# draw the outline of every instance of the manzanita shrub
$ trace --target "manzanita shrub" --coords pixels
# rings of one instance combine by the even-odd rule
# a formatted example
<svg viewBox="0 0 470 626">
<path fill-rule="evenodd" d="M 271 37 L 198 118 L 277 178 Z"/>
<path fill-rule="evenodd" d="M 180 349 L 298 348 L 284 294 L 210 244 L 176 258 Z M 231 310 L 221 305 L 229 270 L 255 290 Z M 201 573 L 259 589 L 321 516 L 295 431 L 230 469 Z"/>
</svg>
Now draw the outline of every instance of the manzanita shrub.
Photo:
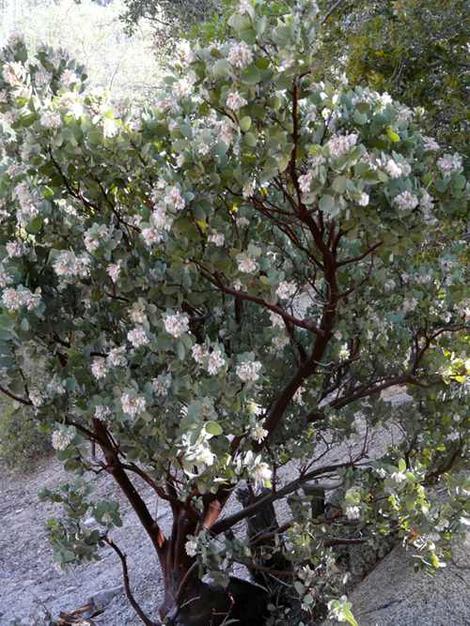
<svg viewBox="0 0 470 626">
<path fill-rule="evenodd" d="M 421 134 L 415 112 L 367 89 L 339 90 L 315 80 L 315 38 L 323 20 L 310 0 L 277 3 L 243 0 L 230 20 L 232 38 L 202 46 L 182 45 L 160 90 L 144 110 L 113 111 L 100 96 L 87 91 L 84 71 L 61 53 L 42 48 L 32 57 L 19 37 L 9 41 L 0 61 L 1 161 L 1 391 L 18 404 L 34 408 L 37 418 L 50 426 L 53 444 L 67 468 L 82 479 L 45 495 L 62 504 L 67 516 L 49 523 L 56 555 L 63 564 L 96 557 L 103 546 L 114 548 L 124 567 L 126 592 L 144 624 L 157 624 L 157 610 L 145 616 L 130 588 L 126 557 L 111 537 L 120 520 L 117 502 L 94 501 L 89 488 L 97 473 L 110 474 L 128 500 L 159 559 L 166 593 L 159 617 L 181 624 L 276 624 L 291 619 L 274 602 L 247 602 L 248 586 L 229 575 L 237 562 L 257 571 L 274 569 L 277 579 L 299 596 L 300 622 L 309 623 L 328 603 L 332 617 L 354 623 L 336 556 L 338 545 L 379 541 L 392 534 L 416 552 L 417 562 L 442 567 L 451 541 L 465 523 L 465 452 L 468 441 L 468 327 L 469 313 L 466 184 L 462 157 Z M 288 495 L 293 514 L 266 534 L 262 561 L 255 559 L 258 536 L 247 542 L 238 526 Z M 315 512 L 300 499 L 300 487 L 312 481 L 336 493 L 336 504 Z M 148 501 L 149 491 L 166 503 L 174 521 L 168 533 L 161 528 Z M 395 407 L 383 393 L 398 386 L 410 396 L 407 403 Z M 248 487 L 248 505 L 230 504 L 240 483 Z M 370 446 L 372 434 L 382 432 L 381 445 Z"/>
</svg>

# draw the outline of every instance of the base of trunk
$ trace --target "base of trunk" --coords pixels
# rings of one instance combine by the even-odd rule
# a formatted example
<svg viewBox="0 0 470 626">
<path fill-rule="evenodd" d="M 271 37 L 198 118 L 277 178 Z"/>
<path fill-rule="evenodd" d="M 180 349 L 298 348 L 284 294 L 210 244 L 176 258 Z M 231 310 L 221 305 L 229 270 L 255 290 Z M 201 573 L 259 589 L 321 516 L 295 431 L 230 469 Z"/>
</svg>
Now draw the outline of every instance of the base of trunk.
<svg viewBox="0 0 470 626">
<path fill-rule="evenodd" d="M 268 595 L 264 589 L 257 585 L 235 577 L 231 577 L 228 587 L 224 589 L 218 586 L 196 581 L 188 586 L 180 603 L 180 607 L 174 609 L 167 615 L 167 623 L 173 626 L 218 626 L 231 620 L 236 620 L 237 626 L 259 626 L 264 623 L 267 613 Z"/>
</svg>

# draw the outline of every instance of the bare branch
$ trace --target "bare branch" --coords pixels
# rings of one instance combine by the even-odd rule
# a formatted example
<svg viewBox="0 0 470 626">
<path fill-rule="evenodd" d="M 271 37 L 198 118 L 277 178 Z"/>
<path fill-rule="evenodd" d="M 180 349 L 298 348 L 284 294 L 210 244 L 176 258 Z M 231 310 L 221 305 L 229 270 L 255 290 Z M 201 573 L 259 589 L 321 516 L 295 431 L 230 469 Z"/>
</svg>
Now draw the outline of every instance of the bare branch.
<svg viewBox="0 0 470 626">
<path fill-rule="evenodd" d="M 32 402 L 28 399 L 23 398 L 15 394 L 2 386 L 0 386 L 0 392 L 12 399 L 20 403 L 28 406 L 32 406 Z"/>
<path fill-rule="evenodd" d="M 210 272 L 199 263 L 195 262 L 207 280 L 209 280 L 214 286 L 227 295 L 231 295 L 240 300 L 252 302 L 258 304 L 264 308 L 277 314 L 282 317 L 285 322 L 310 331 L 318 335 L 323 335 L 322 330 L 315 325 L 311 320 L 302 320 L 290 314 L 278 305 L 272 304 L 260 297 L 243 292 L 227 286 L 223 283 L 220 277 Z"/>
<path fill-rule="evenodd" d="M 119 558 L 121 563 L 124 587 L 127 599 L 142 622 L 147 626 L 161 626 L 161 622 L 155 622 L 148 618 L 136 600 L 131 590 L 127 562 L 127 557 L 110 537 L 104 537 L 103 541 L 112 548 Z"/>
<path fill-rule="evenodd" d="M 258 499 L 253 503 L 228 517 L 221 520 L 213 525 L 210 529 L 212 534 L 216 535 L 226 531 L 236 524 L 244 519 L 253 515 L 265 506 L 274 502 L 294 492 L 305 482 L 318 477 L 334 473 L 338 470 L 353 467 L 360 461 L 361 455 L 355 459 L 348 462 L 341 463 L 320 467 L 301 475 L 277 491 Z"/>
<path fill-rule="evenodd" d="M 363 253 L 357 256 L 345 259 L 337 263 L 337 267 L 341 267 L 346 265 L 360 261 L 373 252 L 384 243 L 380 241 L 370 247 Z"/>
</svg>

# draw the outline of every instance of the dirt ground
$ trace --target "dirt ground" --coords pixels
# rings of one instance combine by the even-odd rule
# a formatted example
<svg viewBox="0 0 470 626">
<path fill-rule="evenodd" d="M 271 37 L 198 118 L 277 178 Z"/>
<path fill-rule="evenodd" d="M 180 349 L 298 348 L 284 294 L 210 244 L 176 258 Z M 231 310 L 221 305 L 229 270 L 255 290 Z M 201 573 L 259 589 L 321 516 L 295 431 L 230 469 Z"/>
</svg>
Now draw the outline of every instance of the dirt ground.
<svg viewBox="0 0 470 626">
<path fill-rule="evenodd" d="M 46 538 L 45 523 L 52 514 L 52 506 L 38 500 L 37 493 L 42 488 L 51 487 L 65 480 L 65 472 L 56 460 L 45 462 L 30 475 L 16 475 L 10 472 L 2 472 L 0 485 L 0 626 L 9 626 L 13 618 L 23 618 L 25 626 L 32 626 L 34 613 L 45 607 L 56 617 L 61 610 L 72 610 L 84 605 L 88 598 L 101 591 L 115 588 L 121 585 L 121 566 L 114 553 L 103 551 L 103 560 L 71 568 L 65 572 L 58 569 L 54 563 L 51 548 Z M 158 606 L 161 600 L 161 589 L 159 569 L 150 544 L 129 508 L 116 491 L 115 497 L 122 503 L 123 527 L 113 534 L 118 545 L 129 554 L 129 567 L 136 596 L 143 606 L 148 608 Z M 97 623 L 101 626 L 133 626 L 141 623 L 127 603 L 122 590 L 114 597 Z M 98 491 L 114 491 L 113 484 L 100 480 Z M 163 511 L 159 522 L 165 527 L 170 520 Z"/>
</svg>

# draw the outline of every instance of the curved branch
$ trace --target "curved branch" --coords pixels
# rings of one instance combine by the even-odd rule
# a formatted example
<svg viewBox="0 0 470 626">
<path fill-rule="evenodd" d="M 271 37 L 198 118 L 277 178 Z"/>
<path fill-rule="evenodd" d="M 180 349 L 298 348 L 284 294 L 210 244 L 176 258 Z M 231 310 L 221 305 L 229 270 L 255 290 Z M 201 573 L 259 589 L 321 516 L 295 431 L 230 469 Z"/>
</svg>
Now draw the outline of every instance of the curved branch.
<svg viewBox="0 0 470 626">
<path fill-rule="evenodd" d="M 15 394 L 2 386 L 0 386 L 0 392 L 12 399 L 20 403 L 28 406 L 32 406 L 32 404 L 31 400 L 20 397 Z"/>
<path fill-rule="evenodd" d="M 260 297 L 249 294 L 224 285 L 219 276 L 211 273 L 198 262 L 192 261 L 198 266 L 204 277 L 218 289 L 227 295 L 231 295 L 240 300 L 252 302 L 258 304 L 264 308 L 277 314 L 282 317 L 285 322 L 312 332 L 317 335 L 321 336 L 324 334 L 321 328 L 317 327 L 312 321 L 306 320 L 302 320 L 286 312 L 283 308 L 278 305 L 272 304 Z"/>
<path fill-rule="evenodd" d="M 373 252 L 382 245 L 383 241 L 380 241 L 370 247 L 363 253 L 357 256 L 348 258 L 338 262 L 336 267 L 342 267 L 346 265 L 360 261 Z"/>
<path fill-rule="evenodd" d="M 113 477 L 125 495 L 134 510 L 151 541 L 160 559 L 164 556 L 164 549 L 167 541 L 161 529 L 150 513 L 145 502 L 137 491 L 129 478 L 120 461 L 110 435 L 104 423 L 97 419 L 93 419 L 93 423 L 97 439 L 105 457 L 107 465 L 107 470 Z"/>
<path fill-rule="evenodd" d="M 114 542 L 113 540 L 108 537 L 104 537 L 103 541 L 112 548 L 119 558 L 121 563 L 124 587 L 127 599 L 138 616 L 145 625 L 146 626 L 161 626 L 161 622 L 155 622 L 148 618 L 136 600 L 130 587 L 129 575 L 126 556 Z"/>
</svg>

